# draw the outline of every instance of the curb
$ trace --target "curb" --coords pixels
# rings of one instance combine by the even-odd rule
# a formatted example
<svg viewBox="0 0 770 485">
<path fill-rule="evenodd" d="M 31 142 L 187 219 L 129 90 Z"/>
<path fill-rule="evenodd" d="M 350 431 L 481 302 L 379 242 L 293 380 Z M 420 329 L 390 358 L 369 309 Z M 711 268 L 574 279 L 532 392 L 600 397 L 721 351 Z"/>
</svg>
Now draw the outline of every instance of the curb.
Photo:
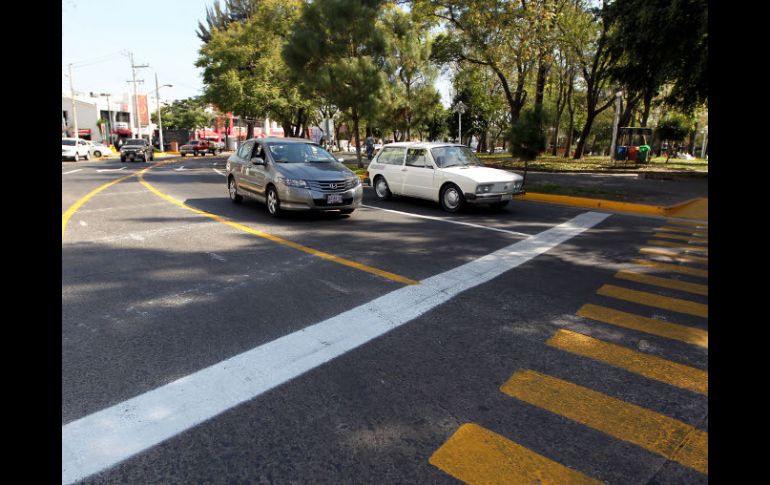
<svg viewBox="0 0 770 485">
<path fill-rule="evenodd" d="M 705 199 L 703 198 L 695 198 L 681 203 L 666 207 L 643 204 L 622 202 L 600 199 L 596 199 L 540 193 L 529 192 L 516 199 L 523 200 L 551 203 L 597 209 L 601 209 L 632 213 L 659 216 L 667 216 L 680 211 L 684 208 Z"/>
</svg>

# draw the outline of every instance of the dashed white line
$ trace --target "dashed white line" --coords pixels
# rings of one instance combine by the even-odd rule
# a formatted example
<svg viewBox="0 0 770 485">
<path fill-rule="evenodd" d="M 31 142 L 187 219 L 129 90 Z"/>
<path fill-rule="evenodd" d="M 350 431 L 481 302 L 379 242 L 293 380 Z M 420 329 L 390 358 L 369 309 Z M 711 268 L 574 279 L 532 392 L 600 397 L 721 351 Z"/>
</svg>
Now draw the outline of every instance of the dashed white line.
<svg viewBox="0 0 770 485">
<path fill-rule="evenodd" d="M 407 216 L 455 224 L 493 231 L 500 232 L 523 237 L 530 237 L 533 235 L 524 233 L 482 225 L 459 221 L 453 219 L 430 216 L 404 212 L 372 206 L 362 204 L 361 207 L 393 213 Z"/>
<path fill-rule="evenodd" d="M 186 170 L 186 168 L 185 170 L 183 164 L 182 166 L 181 166 L 178 168 L 173 170 L 178 171 Z"/>
<path fill-rule="evenodd" d="M 406 286 L 331 318 L 257 347 L 153 390 L 62 426 L 62 484 L 69 484 L 111 467 L 184 431 L 291 380 L 420 316 L 464 291 L 477 286 L 521 265 L 598 224 L 611 214 L 587 212 L 557 226 L 456 268 L 423 280 L 419 284 Z"/>
<path fill-rule="evenodd" d="M 84 169 L 76 169 L 67 172 L 63 172 L 62 175 L 70 174 L 73 173 L 78 172 Z"/>
<path fill-rule="evenodd" d="M 127 168 L 128 167 L 124 166 L 123 167 L 116 169 L 102 169 L 96 171 L 98 172 L 106 172 L 119 171 L 123 170 Z"/>
<path fill-rule="evenodd" d="M 219 174 L 223 176 L 227 176 L 226 174 L 215 168 L 213 170 Z"/>
</svg>

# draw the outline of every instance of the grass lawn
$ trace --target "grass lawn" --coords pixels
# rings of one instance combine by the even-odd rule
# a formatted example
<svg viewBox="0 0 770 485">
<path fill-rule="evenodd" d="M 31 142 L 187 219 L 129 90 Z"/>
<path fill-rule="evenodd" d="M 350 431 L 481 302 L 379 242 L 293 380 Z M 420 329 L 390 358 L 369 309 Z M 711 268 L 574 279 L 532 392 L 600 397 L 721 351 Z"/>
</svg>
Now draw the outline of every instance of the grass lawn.
<svg viewBox="0 0 770 485">
<path fill-rule="evenodd" d="M 672 171 L 704 175 L 708 174 L 708 161 L 703 159 L 684 160 L 671 158 L 668 164 L 665 163 L 665 157 L 656 157 L 646 164 L 638 164 L 620 161 L 611 162 L 607 156 L 593 157 L 585 157 L 580 160 L 574 160 L 570 158 L 556 157 L 549 155 L 544 155 L 528 163 L 527 168 L 534 171 L 558 172 L 581 171 L 589 170 L 594 171 L 625 170 L 637 172 L 656 171 Z M 525 162 L 513 158 L 508 154 L 483 154 L 479 156 L 486 166 L 504 169 L 524 170 Z"/>
</svg>

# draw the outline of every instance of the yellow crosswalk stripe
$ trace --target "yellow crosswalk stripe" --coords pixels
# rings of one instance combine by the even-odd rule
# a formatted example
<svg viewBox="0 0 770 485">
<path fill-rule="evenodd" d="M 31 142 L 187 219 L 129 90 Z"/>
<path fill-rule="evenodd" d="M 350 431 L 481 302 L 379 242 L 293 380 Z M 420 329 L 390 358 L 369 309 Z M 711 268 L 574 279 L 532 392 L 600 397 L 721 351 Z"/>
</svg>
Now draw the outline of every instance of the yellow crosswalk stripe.
<svg viewBox="0 0 770 485">
<path fill-rule="evenodd" d="M 656 356 L 635 351 L 622 346 L 596 339 L 583 334 L 562 329 L 547 341 L 547 345 L 572 353 L 600 361 L 619 368 L 662 382 L 708 396 L 708 372 L 668 360 Z"/>
<path fill-rule="evenodd" d="M 708 318 L 708 305 L 686 300 L 664 296 L 653 293 L 646 292 L 629 289 L 613 285 L 605 284 L 597 291 L 597 294 L 657 308 L 700 317 Z"/>
<path fill-rule="evenodd" d="M 682 265 L 664 263 L 652 260 L 636 259 L 632 263 L 639 265 L 660 270 L 708 278 L 708 270 L 689 267 Z"/>
<path fill-rule="evenodd" d="M 697 243 L 708 244 L 708 238 L 700 238 L 687 235 L 673 234 L 660 232 L 654 233 L 654 237 L 665 238 L 670 239 L 681 240 L 689 242 L 693 242 Z"/>
<path fill-rule="evenodd" d="M 530 370 L 515 372 L 510 379 L 501 386 L 501 391 L 508 395 L 595 429 L 614 437 L 634 444 L 654 453 L 703 473 L 708 474 L 708 433 L 680 421 L 590 389 L 556 378 Z"/>
<path fill-rule="evenodd" d="M 687 282 L 666 278 L 659 277 L 643 273 L 639 273 L 631 270 L 622 270 L 615 274 L 616 279 L 617 278 L 655 286 L 678 290 L 701 295 L 708 296 L 708 286 L 706 285 Z"/>
<path fill-rule="evenodd" d="M 683 233 L 694 235 L 699 237 L 708 238 L 708 232 L 702 232 L 696 229 L 679 227 L 668 226 L 664 226 L 657 229 L 659 231 L 663 231 Z"/>
<path fill-rule="evenodd" d="M 629 313 L 598 305 L 586 304 L 575 313 L 579 316 L 609 324 L 658 336 L 697 345 L 708 349 L 708 332 L 701 329 Z"/>
<path fill-rule="evenodd" d="M 678 252 L 671 250 L 660 248 L 649 248 L 645 247 L 640 249 L 640 253 L 654 255 L 665 256 L 678 261 L 694 263 L 708 263 L 708 257 L 703 257 L 688 255 L 683 255 Z"/>
<path fill-rule="evenodd" d="M 703 254 L 708 255 L 708 248 L 701 246 L 694 246 L 676 242 L 657 240 L 650 240 L 646 243 L 654 246 L 671 248 L 686 252 L 695 252 Z"/>
<path fill-rule="evenodd" d="M 468 423 L 463 425 L 429 458 L 429 463 L 455 478 L 468 484 L 508 484 L 512 485 L 551 484 L 555 485 L 568 484 L 598 484 L 602 483 L 534 452 L 502 436 L 473 423 Z"/>
</svg>

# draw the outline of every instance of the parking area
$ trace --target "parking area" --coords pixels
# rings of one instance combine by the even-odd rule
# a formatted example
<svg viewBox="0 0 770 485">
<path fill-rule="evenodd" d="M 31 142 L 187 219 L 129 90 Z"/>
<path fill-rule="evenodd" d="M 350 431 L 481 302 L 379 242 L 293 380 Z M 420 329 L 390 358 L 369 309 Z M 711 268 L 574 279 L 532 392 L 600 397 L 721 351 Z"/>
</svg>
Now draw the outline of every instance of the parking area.
<svg viewBox="0 0 770 485">
<path fill-rule="evenodd" d="M 381 201 L 365 187 L 363 206 L 350 215 L 292 214 L 275 220 L 254 200 L 237 205 L 228 200 L 223 157 L 184 157 L 153 164 L 96 161 L 62 164 L 62 391 L 63 481 L 98 483 L 279 483 L 317 481 L 327 483 L 486 483 L 491 470 L 525 482 L 707 483 L 708 223 L 635 216 L 515 200 L 501 212 L 474 207 L 450 216 L 433 203 L 404 198 Z"/>
</svg>

